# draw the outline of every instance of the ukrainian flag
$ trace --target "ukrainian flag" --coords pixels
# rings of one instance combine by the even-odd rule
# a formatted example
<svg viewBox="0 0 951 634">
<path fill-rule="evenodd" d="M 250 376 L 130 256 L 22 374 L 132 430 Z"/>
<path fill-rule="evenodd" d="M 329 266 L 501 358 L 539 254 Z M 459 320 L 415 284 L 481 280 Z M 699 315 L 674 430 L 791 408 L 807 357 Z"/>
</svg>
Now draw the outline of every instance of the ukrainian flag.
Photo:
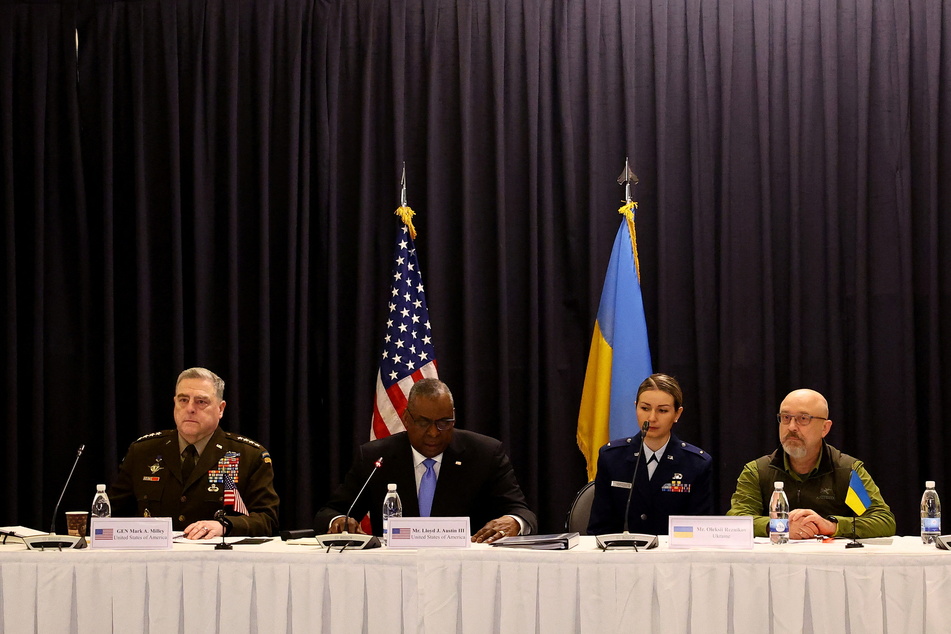
<svg viewBox="0 0 951 634">
<path fill-rule="evenodd" d="M 619 210 L 625 217 L 617 233 L 605 279 L 590 349 L 578 422 L 577 442 L 587 461 L 588 480 L 595 480 L 598 450 L 611 439 L 634 434 L 638 428 L 635 407 L 636 391 L 641 382 L 652 373 L 646 321 L 639 280 L 634 222 L 634 203 L 629 203 Z"/>
<path fill-rule="evenodd" d="M 853 511 L 857 516 L 861 516 L 871 505 L 871 501 L 863 482 L 855 470 L 852 470 L 850 478 L 849 488 L 846 497 L 846 503 Z"/>
</svg>

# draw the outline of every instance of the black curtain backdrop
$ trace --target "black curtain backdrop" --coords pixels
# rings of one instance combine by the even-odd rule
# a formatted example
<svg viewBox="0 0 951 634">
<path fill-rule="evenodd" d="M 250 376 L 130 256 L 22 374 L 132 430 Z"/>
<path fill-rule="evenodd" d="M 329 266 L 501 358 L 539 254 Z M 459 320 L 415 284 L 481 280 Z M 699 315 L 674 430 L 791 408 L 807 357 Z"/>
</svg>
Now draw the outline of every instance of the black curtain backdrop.
<svg viewBox="0 0 951 634">
<path fill-rule="evenodd" d="M 588 348 L 623 192 L 615 182 L 627 155 L 637 176 L 639 260 L 655 369 L 680 378 L 687 404 L 676 433 L 714 454 L 719 511 L 725 511 L 741 465 L 778 445 L 774 413 L 783 395 L 798 386 L 819 389 L 830 399 L 833 444 L 864 460 L 896 514 L 900 534 L 914 534 L 923 480 L 933 478 L 951 500 L 942 413 L 949 406 L 951 327 L 951 220 L 943 210 L 951 199 L 951 0 L 582 0 L 48 0 L 0 0 L 0 200 L 2 205 L 3 439 L 0 455 L 8 502 L 1 523 L 45 528 L 79 444 L 88 445 L 61 510 L 89 507 L 96 482 L 110 482 L 129 443 L 141 434 L 172 426 L 173 381 L 182 368 L 204 364 L 227 380 L 224 427 L 261 440 L 274 456 L 283 527 L 304 527 L 348 468 L 353 447 L 368 438 L 375 373 L 385 315 L 400 170 L 405 160 L 440 374 L 455 392 L 459 426 L 503 439 L 544 532 L 560 530 L 573 494 L 587 478 L 574 435 Z"/>
</svg>

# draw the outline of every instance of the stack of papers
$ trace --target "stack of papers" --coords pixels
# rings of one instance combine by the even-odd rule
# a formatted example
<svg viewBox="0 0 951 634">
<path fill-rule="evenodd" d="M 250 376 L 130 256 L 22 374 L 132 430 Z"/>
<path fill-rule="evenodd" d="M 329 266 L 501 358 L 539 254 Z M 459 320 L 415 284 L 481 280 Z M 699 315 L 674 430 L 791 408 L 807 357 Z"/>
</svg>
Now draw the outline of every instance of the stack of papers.
<svg viewBox="0 0 951 634">
<path fill-rule="evenodd" d="M 0 528 L 0 536 L 6 536 L 20 538 L 34 536 L 47 535 L 47 532 L 33 529 L 23 526 L 4 526 Z"/>
</svg>

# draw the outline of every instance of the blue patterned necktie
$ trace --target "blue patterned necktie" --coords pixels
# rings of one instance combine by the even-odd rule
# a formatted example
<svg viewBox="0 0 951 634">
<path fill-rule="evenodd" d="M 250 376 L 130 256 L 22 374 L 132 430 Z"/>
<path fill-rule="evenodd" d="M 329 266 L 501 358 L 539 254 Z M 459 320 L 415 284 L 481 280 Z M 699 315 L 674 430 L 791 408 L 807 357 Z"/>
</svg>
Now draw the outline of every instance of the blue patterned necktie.
<svg viewBox="0 0 951 634">
<path fill-rule="evenodd" d="M 434 470 L 435 460 L 431 458 L 428 458 L 422 462 L 426 466 L 426 470 L 421 479 L 418 494 L 420 517 L 429 517 L 431 513 L 432 504 L 435 491 L 437 478 Z"/>
</svg>

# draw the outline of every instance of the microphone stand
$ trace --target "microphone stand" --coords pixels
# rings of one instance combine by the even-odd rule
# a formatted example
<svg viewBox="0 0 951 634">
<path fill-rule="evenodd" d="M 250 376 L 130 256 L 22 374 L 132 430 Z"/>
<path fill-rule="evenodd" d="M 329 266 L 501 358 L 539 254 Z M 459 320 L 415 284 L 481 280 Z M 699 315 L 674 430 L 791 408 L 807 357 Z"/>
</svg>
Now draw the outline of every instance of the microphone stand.
<svg viewBox="0 0 951 634">
<path fill-rule="evenodd" d="M 75 459 L 65 484 L 54 509 L 49 535 L 41 535 L 25 537 L 22 539 L 29 550 L 40 550 L 55 549 L 60 551 L 64 549 L 85 549 L 87 545 L 85 536 L 59 535 L 55 534 L 56 516 L 66 490 L 70 482 L 80 457 L 85 449 L 85 445 L 80 445 Z"/>
<path fill-rule="evenodd" d="M 316 536 L 316 540 L 321 548 L 327 547 L 327 552 L 334 547 L 341 546 L 340 553 L 349 547 L 353 549 L 365 549 L 381 547 L 380 541 L 376 536 L 357 533 L 350 534 L 347 530 L 351 513 L 360 497 L 373 476 L 382 464 L 382 455 L 374 463 L 374 467 L 358 493 L 344 517 L 344 527 L 340 534 L 334 534 L 330 533 Z"/>
<path fill-rule="evenodd" d="M 638 452 L 625 509 L 624 516 L 623 532 L 600 535 L 596 537 L 598 546 L 604 551 L 610 548 L 632 548 L 638 553 L 638 545 L 647 549 L 656 548 L 659 542 L 656 535 L 629 532 L 629 511 L 636 478 L 641 458 L 645 450 L 644 442 L 650 425 L 649 421 L 645 421 L 642 426 L 640 434 L 641 438 L 641 446 Z"/>
<path fill-rule="evenodd" d="M 233 526 L 233 524 L 227 517 L 225 509 L 220 509 L 214 514 L 214 519 L 218 521 L 222 526 L 221 542 L 215 546 L 215 550 L 233 550 L 232 545 L 227 543 L 225 539 L 226 535 Z"/>
</svg>

